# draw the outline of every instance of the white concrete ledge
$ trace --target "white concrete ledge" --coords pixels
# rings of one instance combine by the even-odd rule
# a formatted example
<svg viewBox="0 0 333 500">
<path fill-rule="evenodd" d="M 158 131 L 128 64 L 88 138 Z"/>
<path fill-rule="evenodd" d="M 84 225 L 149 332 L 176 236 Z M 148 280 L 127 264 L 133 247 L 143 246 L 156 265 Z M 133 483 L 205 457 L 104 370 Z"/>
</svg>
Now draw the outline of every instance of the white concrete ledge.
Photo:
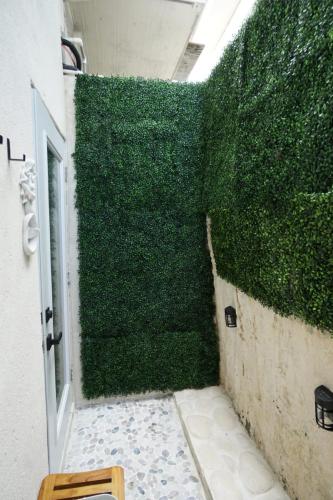
<svg viewBox="0 0 333 500">
<path fill-rule="evenodd" d="M 202 390 L 187 390 L 175 393 L 175 399 L 186 434 L 194 456 L 208 496 L 214 500 L 288 500 L 289 496 L 284 491 L 276 476 L 254 443 L 250 438 L 234 410 L 231 401 L 220 387 L 210 387 Z"/>
</svg>

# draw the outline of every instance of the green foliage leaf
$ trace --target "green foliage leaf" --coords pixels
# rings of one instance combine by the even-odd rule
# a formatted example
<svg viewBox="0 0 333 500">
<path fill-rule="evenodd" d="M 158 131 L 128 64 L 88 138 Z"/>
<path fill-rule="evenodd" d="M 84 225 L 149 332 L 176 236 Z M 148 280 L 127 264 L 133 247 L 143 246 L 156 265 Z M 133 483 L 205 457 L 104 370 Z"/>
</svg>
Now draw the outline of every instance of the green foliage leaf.
<svg viewBox="0 0 333 500">
<path fill-rule="evenodd" d="M 203 141 L 204 161 L 206 165 L 205 194 L 207 209 L 212 220 L 212 238 L 218 273 L 239 288 L 281 314 L 294 315 L 315 326 L 333 331 L 333 200 L 332 196 L 333 174 L 333 92 L 333 54 L 331 42 L 327 34 L 332 32 L 333 18 L 332 2 L 328 0 L 319 1 L 301 0 L 291 2 L 260 0 L 252 16 L 226 51 L 204 88 L 203 121 Z"/>
<path fill-rule="evenodd" d="M 75 98 L 77 127 L 75 159 L 77 183 L 77 204 L 79 220 L 80 294 L 80 313 L 82 336 L 83 387 L 87 397 L 153 390 L 179 389 L 209 385 L 218 382 L 217 341 L 213 325 L 213 285 L 210 261 L 206 240 L 206 227 L 202 196 L 204 174 L 201 147 L 201 86 L 130 78 L 104 78 L 84 75 L 77 78 Z"/>
</svg>

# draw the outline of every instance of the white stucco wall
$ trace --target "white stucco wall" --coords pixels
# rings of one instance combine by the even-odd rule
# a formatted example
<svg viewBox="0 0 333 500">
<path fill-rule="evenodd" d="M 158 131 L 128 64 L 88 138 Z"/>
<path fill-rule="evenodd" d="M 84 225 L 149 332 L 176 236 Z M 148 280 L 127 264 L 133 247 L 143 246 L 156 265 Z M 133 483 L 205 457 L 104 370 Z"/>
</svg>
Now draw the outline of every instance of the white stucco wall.
<svg viewBox="0 0 333 500">
<path fill-rule="evenodd" d="M 82 375 L 80 353 L 80 335 L 81 331 L 79 313 L 80 302 L 79 295 L 79 269 L 78 246 L 78 216 L 75 204 L 76 181 L 74 161 L 72 156 L 75 150 L 75 136 L 76 132 L 75 109 L 74 97 L 76 78 L 72 74 L 65 76 L 65 97 L 67 132 L 67 150 L 68 164 L 67 193 L 68 206 L 67 237 L 68 264 L 69 278 L 69 314 L 72 348 L 73 385 L 75 402 L 79 406 L 84 405 L 85 399 L 82 393 L 82 386 L 81 381 Z"/>
<path fill-rule="evenodd" d="M 0 396 L 1 400 L 0 421 L 1 450 L 0 463 L 0 497 L 12 500 L 18 499 L 35 500 L 42 477 L 48 472 L 47 451 L 46 416 L 41 326 L 40 321 L 40 301 L 38 259 L 36 254 L 29 259 L 24 256 L 22 248 L 22 229 L 23 209 L 21 204 L 18 185 L 21 163 L 8 164 L 5 142 L 0 148 L 0 351 Z M 1 13 L 0 20 L 0 134 L 10 138 L 13 156 L 20 156 L 24 153 L 34 159 L 34 129 L 31 84 L 37 88 L 61 132 L 65 133 L 64 94 L 59 41 L 60 33 L 60 0 L 0 0 Z"/>
<path fill-rule="evenodd" d="M 333 433 L 322 430 L 316 425 L 314 411 L 314 389 L 321 384 L 327 385 L 333 391 L 333 339 L 329 333 L 323 333 L 297 319 L 281 317 L 217 276 L 214 258 L 211 251 L 213 264 L 217 319 L 219 334 L 221 363 L 220 368 L 221 382 L 232 399 L 233 403 L 243 422 L 288 490 L 291 498 L 301 500 L 333 500 Z M 237 313 L 237 328 L 225 328 L 224 308 L 230 305 L 235 306 Z"/>
</svg>

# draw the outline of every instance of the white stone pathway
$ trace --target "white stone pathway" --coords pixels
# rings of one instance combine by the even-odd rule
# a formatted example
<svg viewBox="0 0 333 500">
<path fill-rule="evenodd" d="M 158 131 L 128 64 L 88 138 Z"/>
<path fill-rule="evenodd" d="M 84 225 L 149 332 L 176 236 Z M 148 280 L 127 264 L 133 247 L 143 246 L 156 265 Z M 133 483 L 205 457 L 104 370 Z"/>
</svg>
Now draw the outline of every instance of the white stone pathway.
<svg viewBox="0 0 333 500">
<path fill-rule="evenodd" d="M 117 403 L 93 406 L 76 410 L 64 465 L 64 472 L 90 470 L 117 465 L 123 466 L 125 470 L 126 500 L 142 499 L 147 500 L 204 500 L 204 494 L 190 450 L 187 443 L 173 398 L 167 398 L 136 401 L 129 400 Z"/>
<path fill-rule="evenodd" d="M 174 397 L 136 401 L 128 400 L 116 403 L 92 406 L 76 410 L 64 465 L 64 472 L 91 470 L 120 464 L 125 470 L 126 500 L 205 500 L 205 496 L 199 476 L 198 469 L 207 493 L 207 499 L 220 500 L 288 500 L 289 498 L 234 412 L 230 399 L 225 395 L 220 387 L 211 387 L 201 390 L 187 390 L 175 393 Z M 191 450 L 198 468 L 195 465 Z"/>
<path fill-rule="evenodd" d="M 175 398 L 189 442 L 197 462 L 205 485 L 214 500 L 288 500 L 289 498 L 278 481 L 271 469 L 254 443 L 249 437 L 233 409 L 230 399 L 225 395 L 220 387 L 212 387 L 201 390 L 187 390 L 175 393 Z"/>
</svg>

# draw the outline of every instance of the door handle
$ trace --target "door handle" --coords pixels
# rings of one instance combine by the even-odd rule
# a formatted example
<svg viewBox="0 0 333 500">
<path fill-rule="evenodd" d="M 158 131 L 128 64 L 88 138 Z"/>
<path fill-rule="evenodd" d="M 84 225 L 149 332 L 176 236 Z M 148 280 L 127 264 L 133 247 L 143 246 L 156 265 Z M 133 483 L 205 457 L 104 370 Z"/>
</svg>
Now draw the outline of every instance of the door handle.
<svg viewBox="0 0 333 500">
<path fill-rule="evenodd" d="M 47 324 L 48 322 L 53 316 L 53 312 L 48 306 L 47 309 L 45 311 L 45 318 Z"/>
<path fill-rule="evenodd" d="M 60 332 L 57 338 L 53 338 L 52 335 L 53 334 L 48 334 L 46 340 L 47 351 L 49 351 L 53 345 L 58 345 L 60 342 L 62 338 L 62 332 Z"/>
</svg>

